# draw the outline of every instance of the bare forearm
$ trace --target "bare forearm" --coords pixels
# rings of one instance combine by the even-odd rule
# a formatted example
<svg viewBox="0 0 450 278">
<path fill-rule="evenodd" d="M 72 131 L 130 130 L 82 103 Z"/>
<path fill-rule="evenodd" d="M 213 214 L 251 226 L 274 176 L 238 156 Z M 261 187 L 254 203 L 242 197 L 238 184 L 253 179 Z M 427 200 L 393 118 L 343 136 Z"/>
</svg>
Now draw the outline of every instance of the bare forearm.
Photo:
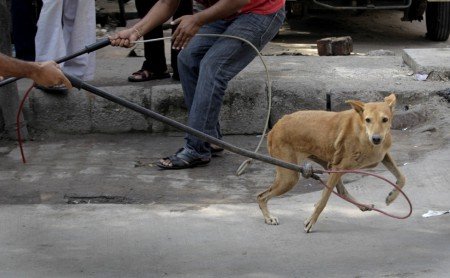
<svg viewBox="0 0 450 278">
<path fill-rule="evenodd" d="M 188 1 L 186 0 L 161 0 L 157 2 L 142 20 L 139 21 L 133 28 L 137 30 L 142 35 L 152 30 L 156 27 L 166 22 L 175 12 L 177 8 L 180 1 Z"/>
<path fill-rule="evenodd" d="M 7 56 L 0 53 L 0 81 L 2 78 L 2 76 L 23 78 L 21 77 L 29 78 L 33 80 L 38 84 L 45 86 L 50 86 L 64 84 L 67 88 L 71 88 L 72 86 L 70 82 L 64 75 L 57 64 L 53 61 L 41 62 L 29 62 L 16 59 Z"/>
<path fill-rule="evenodd" d="M 159 0 L 153 7 L 145 17 L 134 26 L 141 34 L 144 34 L 167 21 L 173 14 L 176 10 L 180 1 L 190 1 L 188 0 Z M 249 0 L 221 0 L 212 6 L 196 14 L 197 19 L 199 24 L 202 25 L 212 22 L 216 20 L 226 18 L 238 12 L 243 7 L 251 1 Z"/>
<path fill-rule="evenodd" d="M 217 3 L 201 12 L 193 15 L 185 15 L 173 21 L 171 24 L 178 25 L 172 36 L 173 48 L 179 49 L 185 47 L 190 40 L 198 31 L 203 25 L 217 20 L 227 18 L 236 13 L 247 4 L 251 1 L 249 0 L 219 0 Z M 112 46 L 131 47 L 141 36 L 167 21 L 173 14 L 176 10 L 180 1 L 190 1 L 188 0 L 159 0 L 147 14 L 144 18 L 131 28 L 121 31 L 110 37 Z"/>
<path fill-rule="evenodd" d="M 0 76 L 4 76 L 23 77 L 29 77 L 37 70 L 38 66 L 34 63 L 24 61 L 6 56 L 7 55 L 0 54 Z"/>
</svg>

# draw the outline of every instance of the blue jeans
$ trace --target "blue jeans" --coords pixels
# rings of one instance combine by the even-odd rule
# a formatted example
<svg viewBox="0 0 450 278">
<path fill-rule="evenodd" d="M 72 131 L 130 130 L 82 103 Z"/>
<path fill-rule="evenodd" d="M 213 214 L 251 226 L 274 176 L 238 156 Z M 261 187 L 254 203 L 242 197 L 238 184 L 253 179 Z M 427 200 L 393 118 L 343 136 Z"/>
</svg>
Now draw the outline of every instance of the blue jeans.
<svg viewBox="0 0 450 278">
<path fill-rule="evenodd" d="M 220 139 L 219 115 L 224 95 L 229 81 L 250 63 L 257 55 L 254 49 L 244 42 L 236 39 L 219 37 L 209 37 L 195 36 L 189 43 L 187 47 L 181 51 L 178 57 L 178 67 L 188 113 L 188 126 Z M 246 14 L 241 14 L 230 20 L 221 20 L 205 25 L 199 30 L 199 34 L 222 34 L 236 36 L 248 40 L 260 50 L 276 35 L 285 18 L 284 8 L 270 15 Z M 199 158 L 207 158 L 211 157 L 210 144 L 199 139 L 187 133 L 186 137 L 185 152 L 192 157 Z"/>
</svg>

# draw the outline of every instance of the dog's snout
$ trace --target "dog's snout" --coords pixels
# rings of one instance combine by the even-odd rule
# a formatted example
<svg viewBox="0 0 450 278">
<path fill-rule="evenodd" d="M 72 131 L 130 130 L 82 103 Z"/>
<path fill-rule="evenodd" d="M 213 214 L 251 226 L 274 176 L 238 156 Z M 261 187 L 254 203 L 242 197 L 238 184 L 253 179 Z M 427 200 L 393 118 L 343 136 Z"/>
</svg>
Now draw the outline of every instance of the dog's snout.
<svg viewBox="0 0 450 278">
<path fill-rule="evenodd" d="M 372 142 L 376 145 L 380 144 L 382 140 L 381 136 L 379 135 L 373 135 L 372 138 Z"/>
</svg>

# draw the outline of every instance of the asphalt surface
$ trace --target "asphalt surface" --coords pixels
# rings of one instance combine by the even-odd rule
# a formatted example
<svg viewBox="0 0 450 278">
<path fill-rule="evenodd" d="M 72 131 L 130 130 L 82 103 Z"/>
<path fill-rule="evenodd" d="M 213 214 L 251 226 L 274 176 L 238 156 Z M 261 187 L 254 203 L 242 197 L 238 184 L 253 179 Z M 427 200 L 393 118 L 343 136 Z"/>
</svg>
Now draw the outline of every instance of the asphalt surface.
<svg viewBox="0 0 450 278">
<path fill-rule="evenodd" d="M 0 277 L 446 277 L 450 270 L 450 251 L 448 247 L 450 223 L 448 214 L 431 218 L 421 217 L 429 210 L 449 210 L 449 131 L 428 127 L 419 133 L 415 131 L 394 131 L 393 155 L 407 178 L 405 191 L 413 203 L 413 215 L 405 220 L 395 220 L 374 212 L 364 212 L 333 196 L 311 234 L 304 233 L 302 223 L 312 212 L 315 203 L 320 197 L 320 186 L 304 179 L 293 191 L 270 201 L 269 207 L 280 220 L 280 226 L 267 226 L 254 199 L 273 181 L 274 167 L 256 161 L 243 176 L 235 176 L 235 171 L 244 158 L 227 152 L 216 158 L 206 167 L 177 171 L 160 171 L 153 165 L 157 159 L 176 150 L 184 140 L 179 134 L 159 135 L 134 134 L 112 135 L 55 136 L 25 143 L 25 151 L 28 162 L 22 166 L 18 147 L 11 142 L 3 146 L 0 163 L 1 204 L 0 217 Z M 390 208 L 382 204 L 391 187 L 372 178 L 348 175 L 344 180 L 348 189 L 359 200 L 398 215 L 408 214 L 408 206 L 401 196 Z M 255 148 L 258 139 L 254 136 L 227 136 L 225 140 L 249 149 Z M 388 178 L 393 179 L 381 166 L 373 171 Z"/>
</svg>

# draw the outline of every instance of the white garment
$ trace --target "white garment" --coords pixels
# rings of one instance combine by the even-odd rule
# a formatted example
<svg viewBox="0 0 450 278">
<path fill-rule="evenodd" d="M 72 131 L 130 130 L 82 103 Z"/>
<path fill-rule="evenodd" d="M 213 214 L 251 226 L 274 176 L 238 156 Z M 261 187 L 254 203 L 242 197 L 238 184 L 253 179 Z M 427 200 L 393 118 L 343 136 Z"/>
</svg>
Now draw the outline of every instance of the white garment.
<svg viewBox="0 0 450 278">
<path fill-rule="evenodd" d="M 85 46 L 94 43 L 96 39 L 95 0 L 43 0 L 43 4 L 37 25 L 38 27 L 35 39 L 36 47 L 36 61 L 44 61 L 53 60 L 68 55 L 85 48 Z M 62 64 L 62 69 L 66 72 L 86 81 L 94 79 L 95 63 L 95 53 L 89 53 L 75 58 Z"/>
</svg>

